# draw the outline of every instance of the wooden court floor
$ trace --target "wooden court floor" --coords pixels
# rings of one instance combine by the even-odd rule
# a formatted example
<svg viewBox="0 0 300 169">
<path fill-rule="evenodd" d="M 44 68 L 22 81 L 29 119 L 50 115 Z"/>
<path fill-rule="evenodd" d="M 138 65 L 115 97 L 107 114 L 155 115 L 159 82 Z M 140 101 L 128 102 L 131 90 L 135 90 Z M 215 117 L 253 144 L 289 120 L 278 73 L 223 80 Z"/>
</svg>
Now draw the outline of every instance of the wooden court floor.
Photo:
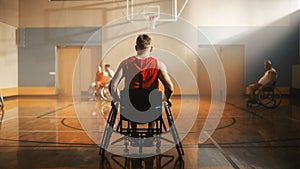
<svg viewBox="0 0 300 169">
<path fill-rule="evenodd" d="M 246 97 L 227 98 L 224 111 L 216 128 L 205 142 L 199 142 L 199 136 L 208 117 L 211 102 L 209 98 L 201 98 L 199 102 L 200 108 L 195 117 L 190 109 L 195 106 L 195 98 L 191 97 L 184 98 L 174 97 L 172 110 L 176 119 L 188 120 L 194 117 L 194 122 L 182 142 L 185 154 L 183 160 L 179 160 L 176 149 L 172 148 L 162 154 L 162 158 L 152 157 L 142 159 L 142 168 L 178 168 L 193 169 L 197 168 L 210 169 L 244 168 L 248 169 L 293 169 L 300 168 L 300 108 L 299 99 L 291 99 L 288 95 L 277 109 L 268 109 L 261 107 L 245 108 Z M 0 168 L 6 169 L 49 168 L 84 168 L 91 169 L 110 168 L 114 169 L 125 168 L 125 158 L 110 153 L 106 154 L 106 160 L 101 161 L 98 155 L 99 148 L 97 139 L 91 137 L 90 133 L 102 132 L 104 122 L 99 126 L 93 125 L 93 120 L 97 121 L 100 116 L 107 117 L 110 104 L 103 101 L 96 102 L 82 99 L 82 103 L 90 107 L 83 109 L 78 109 L 75 102 L 71 98 L 33 96 L 16 97 L 5 98 L 5 108 L 2 118 L 0 132 Z M 127 164 L 127 168 L 135 168 L 136 159 L 128 159 L 131 163 Z M 178 109 L 183 101 L 186 106 L 182 109 Z M 85 119 L 83 123 L 78 119 Z M 209 118 L 217 118 L 215 115 Z M 178 111 L 182 112 L 180 116 Z M 183 126 L 184 124 L 177 124 Z"/>
</svg>

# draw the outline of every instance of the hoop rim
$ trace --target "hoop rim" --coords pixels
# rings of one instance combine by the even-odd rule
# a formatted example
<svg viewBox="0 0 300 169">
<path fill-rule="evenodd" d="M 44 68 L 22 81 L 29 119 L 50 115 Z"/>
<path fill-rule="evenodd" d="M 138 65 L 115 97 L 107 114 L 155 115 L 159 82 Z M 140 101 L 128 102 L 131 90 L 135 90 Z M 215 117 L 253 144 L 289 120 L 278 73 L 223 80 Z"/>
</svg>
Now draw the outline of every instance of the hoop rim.
<svg viewBox="0 0 300 169">
<path fill-rule="evenodd" d="M 147 23 L 148 23 L 148 27 L 152 29 L 155 29 L 156 22 L 158 21 L 159 17 L 160 16 L 156 13 L 153 15 L 144 15 L 145 18 Z"/>
<path fill-rule="evenodd" d="M 148 14 L 144 14 L 144 16 L 147 22 L 148 21 L 156 21 L 160 18 L 159 15 L 160 14 L 155 13 L 152 13 Z"/>
</svg>

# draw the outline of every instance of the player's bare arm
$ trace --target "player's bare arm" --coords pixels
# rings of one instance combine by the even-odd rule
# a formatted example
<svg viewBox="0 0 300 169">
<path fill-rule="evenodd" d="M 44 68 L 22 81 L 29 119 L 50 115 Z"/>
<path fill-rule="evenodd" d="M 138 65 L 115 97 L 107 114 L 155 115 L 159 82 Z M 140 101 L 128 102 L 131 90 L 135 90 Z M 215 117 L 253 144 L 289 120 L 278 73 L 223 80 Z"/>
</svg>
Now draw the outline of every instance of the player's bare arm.
<svg viewBox="0 0 300 169">
<path fill-rule="evenodd" d="M 168 100 L 171 96 L 174 90 L 173 84 L 169 75 L 167 71 L 167 69 L 166 65 L 159 61 L 158 60 L 159 74 L 159 79 L 162 83 L 164 87 L 164 91 L 166 99 Z"/>
<path fill-rule="evenodd" d="M 119 101 L 120 98 L 118 90 L 118 85 L 123 77 L 124 77 L 123 74 L 123 61 L 118 67 L 118 68 L 113 77 L 110 83 L 110 84 L 109 88 L 114 102 Z"/>
</svg>

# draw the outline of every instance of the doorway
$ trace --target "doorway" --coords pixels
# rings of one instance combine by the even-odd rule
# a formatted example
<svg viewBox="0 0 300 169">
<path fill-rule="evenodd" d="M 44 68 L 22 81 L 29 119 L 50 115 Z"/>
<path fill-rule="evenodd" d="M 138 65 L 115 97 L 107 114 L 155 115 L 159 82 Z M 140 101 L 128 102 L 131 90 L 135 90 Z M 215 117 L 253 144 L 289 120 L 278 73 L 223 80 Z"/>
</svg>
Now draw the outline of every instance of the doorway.
<svg viewBox="0 0 300 169">
<path fill-rule="evenodd" d="M 74 69 L 82 47 L 80 46 L 60 46 L 57 48 L 58 58 L 57 62 L 58 68 L 58 85 L 57 83 L 58 91 L 58 95 L 61 96 L 71 97 L 72 95 L 72 91 L 73 75 Z"/>
<path fill-rule="evenodd" d="M 96 66 L 100 63 L 101 59 L 101 46 L 58 46 L 57 49 L 57 69 L 58 75 L 56 84 L 57 88 L 57 92 L 59 96 L 63 96 L 70 97 L 75 95 L 78 96 L 82 95 L 83 93 L 87 93 L 88 88 L 93 80 L 94 82 L 95 74 L 97 68 Z"/>
<path fill-rule="evenodd" d="M 216 52 L 212 52 L 211 46 L 200 46 L 200 52 L 202 55 L 206 55 L 208 57 L 215 57 L 215 54 L 217 54 L 221 61 L 222 62 L 226 78 L 227 93 L 227 97 L 238 96 L 243 96 L 245 90 L 244 87 L 244 45 L 215 45 L 214 47 Z M 209 79 L 208 74 L 204 66 L 200 60 L 198 62 L 198 80 L 199 90 L 202 95 L 206 96 L 210 96 L 211 91 L 210 87 L 211 88 Z"/>
</svg>

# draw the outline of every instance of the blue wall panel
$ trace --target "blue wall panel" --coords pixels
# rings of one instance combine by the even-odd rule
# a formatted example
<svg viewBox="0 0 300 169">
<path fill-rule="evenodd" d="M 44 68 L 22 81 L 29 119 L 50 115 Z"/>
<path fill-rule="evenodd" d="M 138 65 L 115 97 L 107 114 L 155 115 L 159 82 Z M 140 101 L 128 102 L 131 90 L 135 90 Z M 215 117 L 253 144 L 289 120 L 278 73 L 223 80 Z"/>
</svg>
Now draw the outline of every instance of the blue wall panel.
<svg viewBox="0 0 300 169">
<path fill-rule="evenodd" d="M 24 47 L 19 47 L 18 52 L 18 82 L 20 87 L 25 86 L 55 86 L 55 76 L 49 75 L 49 72 L 55 72 L 55 46 L 75 46 L 92 45 L 94 46 L 101 45 L 101 28 L 24 28 Z"/>
</svg>

